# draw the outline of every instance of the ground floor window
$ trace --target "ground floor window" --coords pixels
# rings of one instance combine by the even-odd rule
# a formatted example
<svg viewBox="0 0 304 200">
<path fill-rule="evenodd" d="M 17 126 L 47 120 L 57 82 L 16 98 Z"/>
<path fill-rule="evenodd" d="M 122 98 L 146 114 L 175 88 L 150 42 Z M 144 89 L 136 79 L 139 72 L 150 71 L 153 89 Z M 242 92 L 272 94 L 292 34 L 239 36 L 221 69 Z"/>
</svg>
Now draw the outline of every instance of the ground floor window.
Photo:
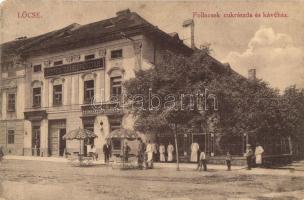
<svg viewBox="0 0 304 200">
<path fill-rule="evenodd" d="M 13 130 L 8 130 L 8 137 L 7 135 L 8 140 L 8 144 L 14 144 L 15 142 L 15 131 Z"/>
</svg>

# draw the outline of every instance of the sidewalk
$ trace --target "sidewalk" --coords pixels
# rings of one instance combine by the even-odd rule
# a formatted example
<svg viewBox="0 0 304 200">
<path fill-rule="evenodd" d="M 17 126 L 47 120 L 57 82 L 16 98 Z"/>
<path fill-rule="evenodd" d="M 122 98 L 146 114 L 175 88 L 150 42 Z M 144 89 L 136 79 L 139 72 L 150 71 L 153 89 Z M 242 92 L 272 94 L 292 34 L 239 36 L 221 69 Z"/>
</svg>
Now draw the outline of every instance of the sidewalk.
<svg viewBox="0 0 304 200">
<path fill-rule="evenodd" d="M 48 157 L 28 156 L 22 156 L 6 155 L 5 157 L 4 155 L 4 159 L 11 160 L 18 160 L 37 161 L 56 162 L 63 163 L 67 163 L 71 162 L 66 158 L 62 157 Z M 176 168 L 176 163 L 154 163 L 154 167 L 157 168 Z M 179 163 L 180 169 L 196 169 L 197 165 L 196 163 Z M 226 165 L 220 165 L 208 164 L 208 169 L 222 170 L 226 170 L 227 169 Z M 245 168 L 244 166 L 232 166 L 233 170 L 237 170 Z M 105 164 L 103 160 L 97 160 L 99 161 L 94 161 L 94 164 Z"/>
<path fill-rule="evenodd" d="M 276 175 L 299 176 L 304 176 L 303 169 L 304 165 L 304 161 L 300 162 L 297 162 L 288 166 L 288 168 L 266 169 L 268 168 L 254 168 L 251 170 L 245 170 L 246 166 L 232 166 L 232 171 L 236 172 L 237 171 L 243 173 L 255 175 Z M 60 157 L 46 157 L 18 156 L 8 155 L 3 157 L 5 158 L 3 159 L 12 160 L 18 160 L 37 161 L 56 162 L 63 163 L 67 163 L 71 162 L 68 159 Z M 176 163 L 154 163 L 154 168 L 159 169 L 169 168 L 172 169 L 176 169 Z M 181 170 L 195 170 L 197 165 L 198 164 L 192 163 L 180 163 L 179 167 L 180 167 Z M 219 170 L 223 171 L 227 169 L 226 165 L 219 165 L 209 164 L 208 167 L 209 170 Z M 99 161 L 94 161 L 94 164 L 105 165 L 104 161 L 102 160 L 97 160 Z"/>
</svg>

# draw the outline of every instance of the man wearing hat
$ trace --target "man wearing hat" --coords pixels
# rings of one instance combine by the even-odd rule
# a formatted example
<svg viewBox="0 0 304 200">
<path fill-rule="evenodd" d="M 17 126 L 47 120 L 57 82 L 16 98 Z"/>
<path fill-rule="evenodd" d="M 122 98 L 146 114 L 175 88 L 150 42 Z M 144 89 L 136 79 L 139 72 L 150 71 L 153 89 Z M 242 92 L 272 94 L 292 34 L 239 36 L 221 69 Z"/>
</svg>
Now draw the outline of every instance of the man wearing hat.
<svg viewBox="0 0 304 200">
<path fill-rule="evenodd" d="M 245 156 L 246 154 L 247 168 L 249 170 L 251 170 L 252 164 L 253 155 L 254 155 L 250 144 L 247 144 L 246 147 L 246 152 Z"/>
</svg>

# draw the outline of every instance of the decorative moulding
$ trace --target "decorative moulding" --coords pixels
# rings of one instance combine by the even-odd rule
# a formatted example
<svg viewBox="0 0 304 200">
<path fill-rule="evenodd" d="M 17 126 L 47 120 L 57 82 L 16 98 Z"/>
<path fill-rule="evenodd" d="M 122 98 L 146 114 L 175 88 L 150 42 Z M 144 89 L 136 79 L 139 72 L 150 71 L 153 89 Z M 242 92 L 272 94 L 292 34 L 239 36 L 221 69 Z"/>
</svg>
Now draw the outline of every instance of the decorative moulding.
<svg viewBox="0 0 304 200">
<path fill-rule="evenodd" d="M 117 66 L 113 67 L 110 69 L 109 70 L 107 73 L 109 75 L 111 75 L 112 72 L 116 70 L 121 72 L 123 75 L 125 72 L 125 70 L 120 67 L 115 67 Z"/>
<path fill-rule="evenodd" d="M 65 82 L 65 78 L 56 77 L 51 79 L 51 83 L 54 85 L 58 85 L 64 83 Z"/>
<path fill-rule="evenodd" d="M 34 86 L 43 86 L 43 82 L 39 80 L 35 80 L 31 82 L 31 86 L 33 87 Z"/>
<path fill-rule="evenodd" d="M 88 72 L 81 75 L 81 77 L 82 79 L 87 80 L 94 79 L 98 76 L 97 75 L 96 73 Z"/>
<path fill-rule="evenodd" d="M 100 49 L 98 52 L 99 56 L 101 57 L 105 57 L 106 55 L 106 49 Z"/>
<path fill-rule="evenodd" d="M 45 67 L 49 67 L 51 65 L 51 61 L 50 60 L 46 60 L 45 62 L 44 60 L 44 65 Z"/>
</svg>

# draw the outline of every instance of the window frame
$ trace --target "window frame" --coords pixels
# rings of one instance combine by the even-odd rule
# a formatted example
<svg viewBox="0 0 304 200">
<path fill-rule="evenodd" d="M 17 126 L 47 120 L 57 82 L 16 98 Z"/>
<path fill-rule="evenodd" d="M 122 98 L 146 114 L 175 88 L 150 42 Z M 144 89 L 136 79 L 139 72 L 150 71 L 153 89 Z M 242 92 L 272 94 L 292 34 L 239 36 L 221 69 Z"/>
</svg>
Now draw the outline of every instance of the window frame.
<svg viewBox="0 0 304 200">
<path fill-rule="evenodd" d="M 33 72 L 36 73 L 42 72 L 42 65 L 40 64 L 36 64 L 38 65 L 34 65 L 33 68 Z M 37 67 L 39 67 L 39 70 L 38 71 L 34 69 Z"/>
<path fill-rule="evenodd" d="M 15 130 L 11 129 L 8 129 L 7 132 L 7 144 L 11 145 L 15 144 Z"/>
<path fill-rule="evenodd" d="M 85 80 L 84 83 L 84 103 L 87 104 L 91 103 L 92 99 L 93 97 L 94 99 L 95 93 L 95 80 L 89 79 L 91 80 Z M 92 81 L 93 83 L 93 87 L 89 87 L 89 89 L 86 84 L 88 84 L 88 82 L 89 82 Z M 90 98 L 88 98 L 87 93 L 88 92 L 90 92 Z"/>
<path fill-rule="evenodd" d="M 120 98 L 122 94 L 122 76 L 114 76 L 110 78 L 110 97 L 113 98 Z M 117 95 L 118 94 L 113 95 L 115 94 L 113 93 L 121 93 Z M 116 90 L 118 90 L 114 92 L 114 89 Z M 117 92 L 117 91 L 121 90 L 119 91 L 121 92 Z"/>
<path fill-rule="evenodd" d="M 95 54 L 87 54 L 89 55 L 85 55 L 84 58 L 85 61 L 91 60 L 95 59 Z"/>
<path fill-rule="evenodd" d="M 58 61 L 54 61 L 53 64 L 54 66 L 58 66 L 63 65 L 63 60 L 56 60 Z"/>
<path fill-rule="evenodd" d="M 123 58 L 123 49 L 115 49 L 117 50 L 112 50 L 110 55 L 111 59 L 119 59 Z M 120 55 L 115 55 L 116 53 Z"/>
<path fill-rule="evenodd" d="M 62 106 L 63 104 L 63 85 L 61 84 L 55 84 L 57 85 L 53 85 L 53 106 Z M 60 102 L 55 101 L 56 97 L 55 96 L 57 95 L 61 95 L 61 99 Z M 56 86 L 61 86 L 61 92 L 55 91 L 55 87 L 58 87 Z"/>
<path fill-rule="evenodd" d="M 16 112 L 16 93 L 8 93 L 7 98 L 7 111 L 10 112 Z M 10 97 L 12 95 L 14 96 L 13 101 L 13 106 L 10 104 L 12 103 Z"/>
<path fill-rule="evenodd" d="M 33 94 L 32 92 L 32 106 L 35 108 L 41 107 L 41 105 L 42 101 L 41 103 L 42 97 L 42 91 L 41 87 L 34 87 L 32 90 Z M 36 96 L 34 92 L 35 89 L 39 89 L 40 93 L 41 94 L 36 94 Z M 39 100 L 38 104 L 36 101 L 36 97 L 40 97 L 38 98 Z"/>
</svg>

